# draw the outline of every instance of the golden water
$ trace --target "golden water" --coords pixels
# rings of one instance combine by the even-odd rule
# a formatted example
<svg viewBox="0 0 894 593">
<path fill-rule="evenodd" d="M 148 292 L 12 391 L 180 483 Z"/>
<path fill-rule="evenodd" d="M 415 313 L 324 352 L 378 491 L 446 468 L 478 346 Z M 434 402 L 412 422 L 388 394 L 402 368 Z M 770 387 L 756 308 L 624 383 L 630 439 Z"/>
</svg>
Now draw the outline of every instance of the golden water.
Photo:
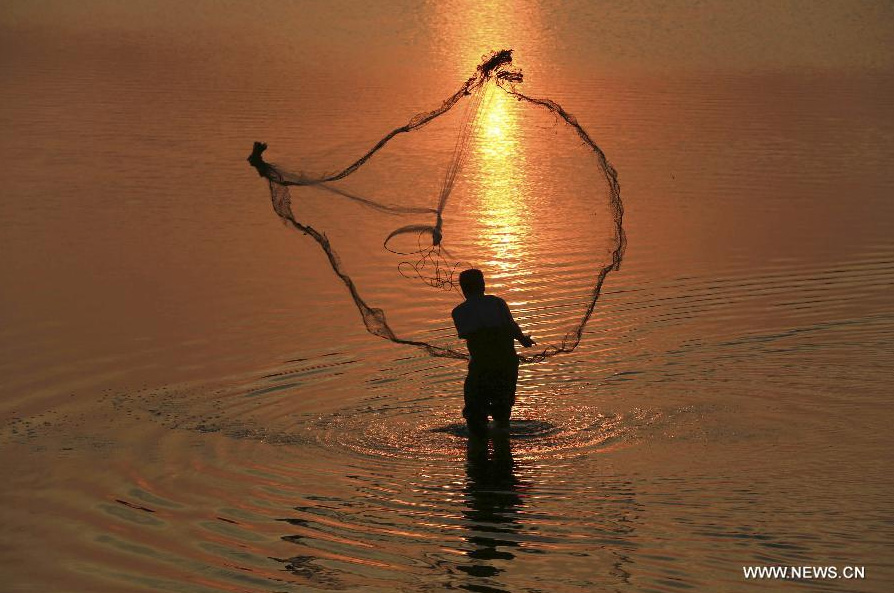
<svg viewBox="0 0 894 593">
<path fill-rule="evenodd" d="M 2 450 L 0 581 L 8 591 L 573 591 L 774 590 L 887 591 L 894 578 L 890 401 L 894 329 L 892 211 L 894 139 L 891 9 L 885 5 L 804 3 L 796 16 L 773 4 L 755 12 L 721 3 L 663 8 L 640 2 L 617 7 L 432 3 L 385 7 L 355 3 L 285 7 L 277 3 L 119 5 L 51 3 L 0 8 L 0 184 L 0 311 L 0 443 Z M 511 439 L 484 452 L 467 449 L 460 425 L 462 362 L 436 359 L 370 336 L 316 244 L 278 223 L 264 185 L 244 161 L 255 139 L 270 143 L 271 160 L 328 167 L 456 90 L 488 50 L 513 47 L 529 93 L 553 98 L 580 120 L 619 171 L 629 243 L 621 270 L 611 274 L 578 351 L 523 367 Z M 496 96 L 490 103 L 446 215 L 462 248 L 474 254 L 534 336 L 559 337 L 562 306 L 573 308 L 606 239 L 586 178 L 568 167 L 554 141 L 532 132 L 517 104 Z M 392 285 L 364 285 L 391 303 L 397 323 L 448 340 L 450 295 L 408 300 L 397 278 Z M 865 565 L 867 579 L 850 581 L 748 582 L 742 565 Z M 386 197 L 441 179 L 411 168 L 375 186 Z M 332 234 L 378 241 L 352 218 Z M 561 173 L 561 200 L 537 171 L 548 166 Z M 357 280 L 375 278 L 360 263 Z"/>
</svg>

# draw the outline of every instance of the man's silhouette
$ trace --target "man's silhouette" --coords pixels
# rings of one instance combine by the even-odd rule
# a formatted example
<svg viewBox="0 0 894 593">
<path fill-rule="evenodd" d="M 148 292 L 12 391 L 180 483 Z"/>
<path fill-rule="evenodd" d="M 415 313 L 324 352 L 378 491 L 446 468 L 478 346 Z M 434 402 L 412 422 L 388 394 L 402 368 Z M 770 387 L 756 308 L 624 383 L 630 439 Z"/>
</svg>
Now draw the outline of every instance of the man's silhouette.
<svg viewBox="0 0 894 593">
<path fill-rule="evenodd" d="M 452 317 L 459 336 L 467 341 L 470 358 L 467 377 L 464 386 L 464 397 L 465 405 L 463 411 L 471 436 L 486 436 L 488 415 L 493 417 L 496 428 L 508 432 L 511 409 L 514 404 L 519 362 L 514 345 L 514 340 L 518 340 L 523 346 L 528 347 L 535 343 L 530 337 L 524 335 L 514 320 L 506 302 L 498 297 L 485 294 L 485 283 L 482 271 L 468 268 L 459 275 L 459 283 L 466 300 L 453 310 Z"/>
</svg>

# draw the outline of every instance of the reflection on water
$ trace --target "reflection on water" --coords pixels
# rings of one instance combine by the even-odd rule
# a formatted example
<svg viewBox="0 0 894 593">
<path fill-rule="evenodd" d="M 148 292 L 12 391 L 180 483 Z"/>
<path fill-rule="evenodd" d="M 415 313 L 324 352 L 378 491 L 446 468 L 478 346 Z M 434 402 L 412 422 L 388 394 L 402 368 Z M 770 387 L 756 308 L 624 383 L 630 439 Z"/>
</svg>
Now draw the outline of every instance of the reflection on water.
<svg viewBox="0 0 894 593">
<path fill-rule="evenodd" d="M 528 486 L 520 481 L 516 474 L 511 445 L 508 433 L 496 433 L 490 442 L 479 439 L 470 439 L 467 446 L 466 465 L 467 483 L 464 489 L 467 507 L 462 514 L 468 522 L 466 528 L 469 533 L 464 539 L 473 547 L 465 553 L 473 562 L 469 565 L 457 566 L 460 570 L 474 577 L 495 577 L 508 568 L 499 568 L 495 561 L 512 561 L 515 557 L 511 550 L 519 546 L 517 537 L 513 537 L 520 529 L 519 510 L 524 507 L 523 494 L 528 495 Z M 463 587 L 473 591 L 485 590 L 480 584 L 473 582 Z M 499 590 L 488 586 L 487 590 Z"/>
<path fill-rule="evenodd" d="M 517 117 L 516 101 L 490 84 L 478 136 L 474 139 L 466 173 L 472 186 L 473 197 L 467 207 L 475 224 L 472 230 L 474 250 L 472 261 L 482 268 L 496 291 L 506 286 L 505 279 L 522 271 L 530 256 L 525 246 L 531 231 L 528 212 L 525 206 L 530 200 L 530 185 L 526 178 L 528 157 Z M 495 49 L 508 48 L 525 51 L 533 57 L 539 55 L 535 42 L 538 5 L 525 2 L 518 2 L 510 8 L 500 2 L 466 2 L 459 6 L 438 5 L 439 26 L 435 27 L 435 34 L 450 48 L 446 65 L 462 76 L 468 69 L 467 64 L 480 62 L 482 56 Z M 517 298 L 511 305 L 524 304 Z"/>
<path fill-rule="evenodd" d="M 486 277 L 494 280 L 496 288 L 501 286 L 504 278 L 513 276 L 529 257 L 524 245 L 531 233 L 526 206 L 531 200 L 529 193 L 530 184 L 526 181 L 527 160 L 514 108 L 517 102 L 494 86 L 489 84 L 479 137 L 474 144 L 469 173 L 474 179 L 476 213 L 469 219 L 477 221 L 481 228 L 474 231 L 478 258 L 489 272 Z"/>
</svg>

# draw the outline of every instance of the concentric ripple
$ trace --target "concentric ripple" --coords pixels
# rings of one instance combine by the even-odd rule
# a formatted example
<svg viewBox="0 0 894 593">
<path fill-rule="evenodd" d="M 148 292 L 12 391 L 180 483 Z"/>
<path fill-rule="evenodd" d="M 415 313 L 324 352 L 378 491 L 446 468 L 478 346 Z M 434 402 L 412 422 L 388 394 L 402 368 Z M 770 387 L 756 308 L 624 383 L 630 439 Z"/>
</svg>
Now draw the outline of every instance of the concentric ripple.
<svg viewBox="0 0 894 593">
<path fill-rule="evenodd" d="M 339 446 L 361 455 L 409 459 L 432 459 L 458 456 L 465 451 L 468 434 L 465 424 L 457 421 L 457 410 L 445 408 L 410 409 L 395 407 L 384 409 L 365 409 L 344 411 L 320 418 L 313 423 L 313 430 L 322 445 Z M 619 445 L 644 418 L 631 418 L 622 414 L 606 413 L 592 406 L 575 406 L 561 409 L 552 409 L 547 417 L 530 413 L 531 417 L 514 417 L 510 423 L 510 437 L 520 455 L 535 456 L 539 459 L 555 459 L 587 454 Z"/>
</svg>

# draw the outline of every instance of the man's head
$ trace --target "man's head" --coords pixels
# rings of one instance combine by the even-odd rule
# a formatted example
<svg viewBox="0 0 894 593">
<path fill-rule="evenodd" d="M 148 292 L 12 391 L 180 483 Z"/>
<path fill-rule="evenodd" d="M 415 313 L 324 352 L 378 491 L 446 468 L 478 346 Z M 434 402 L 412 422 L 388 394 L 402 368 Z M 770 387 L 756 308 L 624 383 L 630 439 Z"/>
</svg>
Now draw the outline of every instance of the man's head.
<svg viewBox="0 0 894 593">
<path fill-rule="evenodd" d="M 485 283 L 483 273 L 479 270 L 474 268 L 465 270 L 459 274 L 459 283 L 462 291 L 465 297 L 478 296 L 484 294 L 485 288 Z"/>
</svg>

